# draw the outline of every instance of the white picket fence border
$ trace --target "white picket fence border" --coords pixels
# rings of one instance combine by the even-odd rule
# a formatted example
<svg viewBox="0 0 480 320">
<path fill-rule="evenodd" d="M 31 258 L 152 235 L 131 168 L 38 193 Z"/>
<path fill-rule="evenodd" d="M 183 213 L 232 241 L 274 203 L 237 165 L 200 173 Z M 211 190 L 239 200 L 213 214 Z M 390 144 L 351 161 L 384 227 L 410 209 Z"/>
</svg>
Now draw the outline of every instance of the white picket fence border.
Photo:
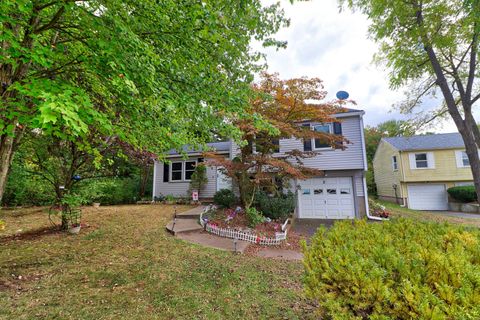
<svg viewBox="0 0 480 320">
<path fill-rule="evenodd" d="M 287 238 L 287 231 L 286 227 L 288 223 L 289 219 L 288 218 L 282 226 L 282 232 L 275 232 L 275 238 L 271 238 L 257 235 L 252 233 L 248 233 L 243 231 L 227 228 L 222 228 L 213 224 L 204 221 L 203 214 L 211 210 L 211 206 L 204 208 L 204 211 L 200 215 L 199 221 L 200 225 L 204 228 L 204 230 L 212 234 L 222 237 L 246 241 L 263 245 L 278 245 Z"/>
</svg>

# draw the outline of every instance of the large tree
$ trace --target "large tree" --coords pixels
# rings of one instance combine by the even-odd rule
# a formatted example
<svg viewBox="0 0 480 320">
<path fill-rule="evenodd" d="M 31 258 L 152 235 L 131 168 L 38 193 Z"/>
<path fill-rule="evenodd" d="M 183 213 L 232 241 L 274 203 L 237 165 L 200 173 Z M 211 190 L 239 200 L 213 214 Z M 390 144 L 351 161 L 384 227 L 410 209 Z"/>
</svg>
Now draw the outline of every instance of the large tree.
<svg viewBox="0 0 480 320">
<path fill-rule="evenodd" d="M 254 38 L 268 45 L 283 46 L 270 36 L 287 23 L 278 5 L 263 7 L 259 0 L 233 1 L 222 0 L 210 1 L 100 0 L 1 0 L 0 8 L 0 202 L 5 187 L 5 183 L 14 152 L 24 133 L 37 128 L 45 135 L 80 144 L 82 148 L 99 157 L 98 151 L 83 139 L 93 128 L 100 136 L 120 139 L 138 148 L 160 154 L 167 149 L 178 147 L 186 143 L 199 144 L 210 139 L 212 128 L 221 134 L 238 136 L 238 130 L 223 120 L 226 115 L 244 115 L 243 107 L 247 100 L 252 73 L 258 70 L 261 55 L 251 51 L 250 42 Z"/>
<path fill-rule="evenodd" d="M 406 108 L 411 111 L 422 101 L 422 97 L 433 94 L 439 90 L 444 98 L 444 109 L 438 113 L 446 112 L 450 115 L 463 139 L 473 175 L 478 199 L 480 199 L 480 163 L 479 159 L 480 133 L 474 118 L 474 108 L 480 97 L 480 77 L 478 65 L 479 56 L 480 12 L 480 0 L 407 0 L 340 0 L 340 4 L 345 4 L 352 8 L 361 10 L 370 20 L 370 33 L 373 39 L 380 44 L 379 58 L 387 63 L 391 70 L 390 79 L 393 88 L 416 83 L 416 88 L 411 104 Z"/>
<path fill-rule="evenodd" d="M 321 143 L 334 148 L 346 148 L 346 141 L 340 133 L 334 134 L 312 130 L 309 123 L 332 123 L 336 121 L 331 115 L 342 110 L 341 103 L 330 103 L 323 101 L 327 94 L 323 89 L 322 81 L 318 78 L 297 78 L 286 80 L 280 80 L 277 74 L 263 74 L 260 82 L 253 87 L 256 94 L 252 99 L 250 106 L 247 110 L 252 116 L 247 119 L 233 119 L 233 123 L 241 130 L 243 143 L 238 154 L 232 159 L 210 153 L 207 154 L 209 165 L 221 166 L 227 175 L 232 178 L 239 190 L 242 205 L 248 208 L 253 202 L 256 191 L 263 187 L 273 192 L 278 191 L 276 187 L 291 179 L 305 179 L 313 175 L 322 175 L 322 170 L 304 166 L 303 160 L 315 156 L 319 153 L 311 150 L 297 149 L 285 152 L 279 149 L 279 140 L 294 138 L 303 140 L 311 146 L 313 138 Z M 263 126 L 259 126 L 256 120 L 261 117 L 265 122 Z"/>
</svg>

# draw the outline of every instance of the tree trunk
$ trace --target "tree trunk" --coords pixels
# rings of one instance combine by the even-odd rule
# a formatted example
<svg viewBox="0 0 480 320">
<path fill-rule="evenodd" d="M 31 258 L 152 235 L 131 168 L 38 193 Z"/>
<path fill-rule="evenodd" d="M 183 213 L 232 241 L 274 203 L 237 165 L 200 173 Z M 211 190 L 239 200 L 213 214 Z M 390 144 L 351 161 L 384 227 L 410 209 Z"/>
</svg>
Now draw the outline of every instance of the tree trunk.
<svg viewBox="0 0 480 320">
<path fill-rule="evenodd" d="M 13 156 L 14 138 L 7 135 L 3 135 L 0 139 L 0 205 L 1 205 L 8 177 L 8 173 Z"/>
<path fill-rule="evenodd" d="M 424 45 L 424 49 L 427 54 L 436 77 L 436 83 L 441 90 L 447 106 L 449 113 L 454 121 L 457 128 L 462 137 L 470 163 L 477 197 L 477 202 L 480 201 L 480 160 L 478 152 L 478 146 L 476 142 L 476 131 L 472 126 L 476 126 L 471 113 L 471 106 L 464 103 L 470 101 L 463 101 L 463 109 L 465 113 L 465 120 L 463 119 L 442 67 L 438 59 L 435 51 L 431 45 L 426 33 L 421 34 L 421 39 Z M 417 22 L 422 31 L 424 22 L 422 8 L 420 6 L 416 14 Z"/>
<path fill-rule="evenodd" d="M 140 176 L 140 180 L 139 197 L 140 201 L 145 195 L 146 185 L 147 185 L 150 172 L 151 166 L 150 164 L 147 164 L 142 167 L 142 168 Z"/>
</svg>

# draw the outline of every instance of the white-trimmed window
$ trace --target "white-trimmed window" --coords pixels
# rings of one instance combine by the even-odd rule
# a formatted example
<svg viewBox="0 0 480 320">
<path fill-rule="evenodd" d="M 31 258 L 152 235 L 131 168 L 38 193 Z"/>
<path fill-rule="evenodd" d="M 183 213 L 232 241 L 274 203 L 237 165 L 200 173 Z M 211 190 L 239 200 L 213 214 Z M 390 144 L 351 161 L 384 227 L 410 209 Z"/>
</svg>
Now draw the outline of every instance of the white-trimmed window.
<svg viewBox="0 0 480 320">
<path fill-rule="evenodd" d="M 457 167 L 460 168 L 466 167 L 470 167 L 470 162 L 467 154 L 466 151 L 458 150 L 454 153 L 456 153 L 456 157 Z"/>
<path fill-rule="evenodd" d="M 190 181 L 193 173 L 197 164 L 197 160 L 188 160 L 186 161 L 176 162 L 172 162 L 170 168 L 170 181 Z"/>
<path fill-rule="evenodd" d="M 191 180 L 191 177 L 195 170 L 195 169 L 197 162 L 195 161 L 185 161 L 185 167 L 184 180 L 189 181 Z"/>
<path fill-rule="evenodd" d="M 333 132 L 333 126 L 330 122 L 326 124 L 322 124 L 312 125 L 312 130 L 319 132 L 323 132 L 327 134 L 332 134 Z M 327 142 L 323 141 L 319 139 L 312 139 L 312 145 L 314 150 L 331 149 L 331 145 Z"/>
<path fill-rule="evenodd" d="M 435 168 L 435 163 L 434 156 L 432 152 L 420 152 L 416 153 L 411 153 L 409 154 L 410 166 L 411 169 L 431 169 Z"/>
<path fill-rule="evenodd" d="M 397 171 L 398 169 L 398 165 L 397 156 L 392 156 L 392 167 L 394 171 Z"/>
<path fill-rule="evenodd" d="M 170 181 L 182 181 L 183 179 L 183 162 L 172 162 L 171 164 L 170 177 Z"/>
</svg>

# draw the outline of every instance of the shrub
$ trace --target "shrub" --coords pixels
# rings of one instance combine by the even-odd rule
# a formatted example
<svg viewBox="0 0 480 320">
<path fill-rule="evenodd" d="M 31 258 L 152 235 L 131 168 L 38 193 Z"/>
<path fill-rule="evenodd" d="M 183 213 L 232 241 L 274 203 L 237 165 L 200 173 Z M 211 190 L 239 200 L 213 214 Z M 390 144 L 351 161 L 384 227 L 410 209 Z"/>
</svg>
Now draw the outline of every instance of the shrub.
<svg viewBox="0 0 480 320">
<path fill-rule="evenodd" d="M 249 227 L 254 228 L 259 224 L 263 222 L 264 222 L 264 218 L 261 212 L 256 209 L 257 208 L 251 207 L 246 210 L 246 214 L 248 222 Z"/>
<path fill-rule="evenodd" d="M 464 203 L 473 202 L 477 200 L 477 198 L 476 191 L 474 186 L 457 186 L 459 187 L 454 187 L 450 188 L 447 190 L 449 194 L 452 198 L 461 202 L 466 202 Z"/>
<path fill-rule="evenodd" d="M 352 222 L 338 222 L 328 232 L 324 227 L 318 230 L 308 247 L 304 244 L 305 285 L 307 296 L 318 301 L 320 316 L 329 319 L 480 319 L 480 232 L 446 224 L 430 223 L 404 219 L 394 221 L 381 223 L 368 223 L 363 220 Z"/>
<path fill-rule="evenodd" d="M 215 193 L 214 198 L 214 203 L 226 208 L 231 208 L 236 201 L 236 198 L 232 190 L 226 189 L 222 189 Z"/>
<path fill-rule="evenodd" d="M 268 196 L 265 192 L 261 191 L 256 194 L 256 204 L 264 216 L 268 217 L 272 219 L 286 219 L 294 211 L 295 207 L 295 195 L 291 192 L 276 197 L 272 197 Z"/>
</svg>

